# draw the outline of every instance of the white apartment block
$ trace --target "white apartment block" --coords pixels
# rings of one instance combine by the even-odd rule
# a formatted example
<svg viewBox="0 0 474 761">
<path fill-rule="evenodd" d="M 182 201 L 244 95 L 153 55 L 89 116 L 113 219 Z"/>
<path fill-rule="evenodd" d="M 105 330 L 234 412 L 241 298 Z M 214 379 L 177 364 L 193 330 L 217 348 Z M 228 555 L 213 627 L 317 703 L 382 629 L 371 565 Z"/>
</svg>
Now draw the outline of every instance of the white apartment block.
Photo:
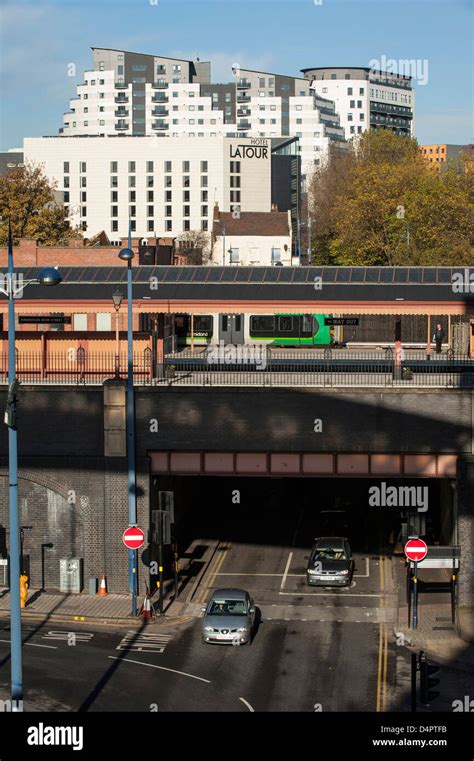
<svg viewBox="0 0 474 761">
<path fill-rule="evenodd" d="M 223 212 L 271 212 L 271 141 L 267 139 L 212 137 L 191 140 L 187 137 L 170 137 L 166 140 L 157 140 L 155 136 L 121 138 L 114 136 L 24 138 L 24 160 L 42 164 L 48 178 L 56 182 L 73 224 L 78 225 L 88 239 L 103 230 L 112 242 L 126 236 L 130 218 L 133 235 L 146 239 L 150 237 L 175 237 L 189 230 L 211 231 L 215 202 Z"/>
<path fill-rule="evenodd" d="M 389 74 L 383 71 L 375 72 L 371 69 L 350 67 L 322 68 L 302 69 L 305 76 L 311 83 L 311 88 L 319 95 L 333 101 L 347 140 L 352 138 L 368 129 L 388 128 L 397 134 L 406 135 L 414 134 L 415 93 L 412 87 L 411 78 L 407 76 Z"/>
</svg>

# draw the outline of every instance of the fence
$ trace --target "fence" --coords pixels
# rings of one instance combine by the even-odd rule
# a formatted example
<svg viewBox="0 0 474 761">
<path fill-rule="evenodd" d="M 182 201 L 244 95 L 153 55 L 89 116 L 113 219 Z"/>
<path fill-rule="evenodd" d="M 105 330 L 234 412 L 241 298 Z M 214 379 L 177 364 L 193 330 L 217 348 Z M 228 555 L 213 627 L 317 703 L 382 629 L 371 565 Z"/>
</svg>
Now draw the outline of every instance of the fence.
<svg viewBox="0 0 474 761">
<path fill-rule="evenodd" d="M 474 388 L 474 361 L 466 354 L 456 354 L 450 351 L 439 354 L 434 353 L 428 358 L 422 350 L 406 352 L 403 361 L 396 357 L 391 349 L 358 352 L 350 350 L 325 349 L 293 350 L 270 348 L 266 346 L 236 346 L 230 345 L 167 354 L 162 362 L 157 362 L 149 348 L 133 354 L 134 385 L 219 386 L 291 387 L 401 387 Z M 17 352 L 16 369 L 18 379 L 24 384 L 71 384 L 100 385 L 110 377 L 127 378 L 127 355 L 116 356 L 110 353 L 87 352 L 84 348 L 63 353 L 48 353 L 45 359 L 41 354 Z M 8 358 L 6 354 L 0 354 L 0 382 L 8 383 Z"/>
</svg>

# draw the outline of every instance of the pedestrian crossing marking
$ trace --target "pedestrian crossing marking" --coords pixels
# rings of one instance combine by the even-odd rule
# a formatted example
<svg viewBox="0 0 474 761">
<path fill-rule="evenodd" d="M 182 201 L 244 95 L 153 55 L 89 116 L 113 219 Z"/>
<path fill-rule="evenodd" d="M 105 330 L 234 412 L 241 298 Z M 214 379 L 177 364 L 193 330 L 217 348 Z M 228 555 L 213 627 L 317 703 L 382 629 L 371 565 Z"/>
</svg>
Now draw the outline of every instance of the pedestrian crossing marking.
<svg viewBox="0 0 474 761">
<path fill-rule="evenodd" d="M 130 630 L 122 639 L 115 650 L 123 650 L 139 652 L 156 653 L 163 653 L 167 645 L 172 638 L 173 635 L 161 633 L 149 633 L 145 632 L 139 633 Z"/>
</svg>

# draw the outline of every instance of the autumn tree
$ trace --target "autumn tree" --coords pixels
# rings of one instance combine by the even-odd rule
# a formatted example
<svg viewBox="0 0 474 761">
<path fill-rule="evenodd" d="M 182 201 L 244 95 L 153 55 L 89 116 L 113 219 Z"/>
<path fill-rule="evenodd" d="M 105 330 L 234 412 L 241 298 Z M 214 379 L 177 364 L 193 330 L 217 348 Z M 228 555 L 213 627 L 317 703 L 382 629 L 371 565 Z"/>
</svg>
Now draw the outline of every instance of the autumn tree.
<svg viewBox="0 0 474 761">
<path fill-rule="evenodd" d="M 197 230 L 189 230 L 181 234 L 177 239 L 180 251 L 186 256 L 186 261 L 190 264 L 203 264 L 208 262 L 210 257 L 209 247 L 210 245 L 210 236 L 208 232 Z"/>
<path fill-rule="evenodd" d="M 389 131 L 381 130 L 374 132 L 367 132 L 351 144 L 347 158 L 342 162 L 332 162 L 314 177 L 313 186 L 315 229 L 315 243 L 313 256 L 314 262 L 346 265 L 454 265 L 474 263 L 474 243 L 472 174 L 453 165 L 438 173 L 432 172 L 419 154 L 418 145 L 414 139 L 395 135 Z"/>
<path fill-rule="evenodd" d="M 41 166 L 27 163 L 22 166 L 16 166 L 0 176 L 0 245 L 6 246 L 8 238 L 8 219 L 11 224 L 13 243 L 17 244 L 20 238 L 32 238 L 38 240 L 41 245 L 66 245 L 71 238 L 83 237 L 81 232 L 70 224 L 67 209 L 56 200 L 57 183 L 50 181 L 45 175 Z"/>
</svg>

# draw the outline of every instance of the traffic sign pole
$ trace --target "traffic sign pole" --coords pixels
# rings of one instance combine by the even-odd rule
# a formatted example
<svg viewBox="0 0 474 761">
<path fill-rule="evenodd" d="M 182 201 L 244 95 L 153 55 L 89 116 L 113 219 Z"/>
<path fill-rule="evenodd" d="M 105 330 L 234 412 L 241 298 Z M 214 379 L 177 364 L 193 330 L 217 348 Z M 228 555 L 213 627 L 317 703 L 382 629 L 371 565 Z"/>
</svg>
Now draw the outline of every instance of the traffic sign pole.
<svg viewBox="0 0 474 761">
<path fill-rule="evenodd" d="M 132 615 L 136 617 L 137 611 L 137 585 L 138 549 L 144 544 L 145 538 L 143 531 L 137 527 L 133 526 L 128 528 L 123 532 L 122 539 L 124 544 L 128 550 L 131 576 L 132 610 Z"/>
<path fill-rule="evenodd" d="M 418 605 L 417 574 L 417 562 L 415 559 L 414 564 L 413 589 L 413 629 L 417 629 L 418 614 L 417 605 Z"/>
</svg>

